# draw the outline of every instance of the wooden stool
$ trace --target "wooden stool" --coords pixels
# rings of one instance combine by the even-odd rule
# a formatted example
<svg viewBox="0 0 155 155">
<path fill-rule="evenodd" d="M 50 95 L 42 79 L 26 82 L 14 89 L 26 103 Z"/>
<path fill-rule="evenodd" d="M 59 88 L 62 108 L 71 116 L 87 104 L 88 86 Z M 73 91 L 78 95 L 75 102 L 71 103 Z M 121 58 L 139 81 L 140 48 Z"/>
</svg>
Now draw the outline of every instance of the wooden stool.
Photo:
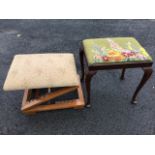
<svg viewBox="0 0 155 155">
<path fill-rule="evenodd" d="M 68 53 L 60 54 L 37 54 L 17 55 L 15 56 L 12 63 L 5 82 L 3 89 L 7 91 L 14 90 L 25 90 L 21 109 L 25 114 L 33 114 L 37 112 L 51 110 L 71 108 L 76 108 L 76 109 L 84 107 L 85 104 L 82 90 L 81 85 L 78 74 L 77 74 L 75 62 L 73 54 Z M 50 104 L 49 101 L 58 97 L 69 93 L 77 90 L 78 98 L 65 101 L 54 102 L 54 104 Z M 40 90 L 43 88 L 47 88 L 47 92 L 42 95 Z M 57 90 L 52 91 L 55 87 Z M 34 89 L 36 93 L 32 93 Z"/>
<path fill-rule="evenodd" d="M 132 98 L 132 103 L 137 103 L 137 102 L 136 98 L 138 93 L 143 86 L 152 74 L 152 67 L 151 67 L 153 63 L 152 59 L 145 49 L 144 49 L 136 39 L 131 37 L 119 37 L 117 38 L 105 38 L 87 39 L 83 40 L 82 45 L 80 51 L 80 58 L 82 70 L 82 75 L 81 80 L 83 80 L 85 76 L 85 81 L 87 93 L 87 107 L 90 107 L 90 86 L 92 77 L 96 74 L 98 70 L 115 69 L 122 69 L 122 73 L 121 78 L 123 81 L 126 68 L 135 68 L 140 67 L 144 70 L 144 74 L 141 81 L 136 90 Z M 86 70 L 85 72 L 84 63 L 86 59 Z"/>
</svg>

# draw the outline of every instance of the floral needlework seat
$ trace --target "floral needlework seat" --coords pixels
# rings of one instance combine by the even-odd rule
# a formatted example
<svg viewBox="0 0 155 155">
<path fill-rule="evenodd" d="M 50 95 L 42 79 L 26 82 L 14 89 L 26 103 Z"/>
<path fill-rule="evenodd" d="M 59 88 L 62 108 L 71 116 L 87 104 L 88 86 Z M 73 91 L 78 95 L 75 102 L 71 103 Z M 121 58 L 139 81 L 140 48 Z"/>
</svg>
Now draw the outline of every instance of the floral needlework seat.
<svg viewBox="0 0 155 155">
<path fill-rule="evenodd" d="M 144 62 L 151 62 L 152 60 L 151 56 L 148 53 L 140 44 L 135 38 L 129 37 L 118 37 L 114 38 L 105 38 L 87 39 L 83 40 L 83 46 L 87 60 L 89 65 L 102 64 L 106 64 L 119 63 L 117 64 L 125 63 Z"/>
</svg>

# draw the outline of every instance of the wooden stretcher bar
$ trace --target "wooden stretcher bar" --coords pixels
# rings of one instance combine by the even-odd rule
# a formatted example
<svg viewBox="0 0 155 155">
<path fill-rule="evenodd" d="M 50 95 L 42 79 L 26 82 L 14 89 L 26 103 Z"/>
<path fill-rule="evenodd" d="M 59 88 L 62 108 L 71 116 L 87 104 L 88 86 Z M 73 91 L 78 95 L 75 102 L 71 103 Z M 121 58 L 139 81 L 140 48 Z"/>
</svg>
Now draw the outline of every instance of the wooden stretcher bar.
<svg viewBox="0 0 155 155">
<path fill-rule="evenodd" d="M 27 90 L 27 88 L 24 92 L 23 100 L 22 104 L 21 111 L 26 114 L 33 114 L 37 112 L 52 110 L 62 109 L 71 108 L 77 109 L 82 108 L 83 108 L 85 104 L 83 95 L 82 90 L 81 84 L 78 85 L 80 86 L 66 87 L 61 89 L 53 92 L 48 93 L 42 96 L 38 96 L 40 95 L 39 90 L 36 90 L 35 97 L 35 99 L 31 99 L 30 101 L 30 98 L 32 90 Z M 55 102 L 55 104 L 51 104 L 43 105 L 42 104 L 50 100 L 65 94 L 67 94 L 74 91 L 77 90 L 78 95 L 78 99 L 74 99 L 70 100 L 62 101 Z"/>
</svg>

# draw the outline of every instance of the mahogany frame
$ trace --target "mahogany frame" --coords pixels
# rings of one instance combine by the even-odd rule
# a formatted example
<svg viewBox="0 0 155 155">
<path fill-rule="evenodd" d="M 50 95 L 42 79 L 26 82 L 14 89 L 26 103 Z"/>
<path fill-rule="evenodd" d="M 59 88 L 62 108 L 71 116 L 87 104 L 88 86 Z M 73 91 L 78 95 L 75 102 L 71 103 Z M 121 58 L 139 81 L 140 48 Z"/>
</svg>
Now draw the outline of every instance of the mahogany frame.
<svg viewBox="0 0 155 155">
<path fill-rule="evenodd" d="M 142 68 L 144 72 L 143 76 L 139 84 L 134 93 L 132 98 L 131 103 L 136 104 L 137 102 L 137 96 L 139 92 L 144 85 L 150 77 L 153 71 L 152 66 L 153 62 L 148 61 L 142 62 L 135 62 L 129 63 L 131 62 L 123 63 L 118 63 L 103 65 L 104 64 L 90 65 L 89 64 L 87 60 L 86 55 L 84 50 L 83 45 L 81 45 L 80 52 L 80 59 L 82 75 L 81 76 L 81 81 L 85 81 L 87 96 L 86 95 L 87 100 L 86 102 L 86 106 L 88 107 L 92 106 L 90 104 L 90 98 L 91 92 L 90 94 L 91 88 L 91 80 L 93 76 L 97 73 L 97 71 L 101 70 L 114 69 L 122 69 L 122 73 L 120 79 L 123 80 L 125 75 L 125 70 L 128 68 Z M 85 64 L 86 62 L 86 66 Z"/>
</svg>

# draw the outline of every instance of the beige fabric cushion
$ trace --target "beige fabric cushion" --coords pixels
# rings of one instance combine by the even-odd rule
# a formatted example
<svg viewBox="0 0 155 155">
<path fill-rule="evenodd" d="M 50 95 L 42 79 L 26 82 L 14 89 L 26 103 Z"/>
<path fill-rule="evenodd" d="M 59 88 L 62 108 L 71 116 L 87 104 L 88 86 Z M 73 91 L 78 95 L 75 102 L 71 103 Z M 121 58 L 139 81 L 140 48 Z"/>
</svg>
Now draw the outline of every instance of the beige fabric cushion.
<svg viewBox="0 0 155 155">
<path fill-rule="evenodd" d="M 26 89 L 45 88 L 60 87 L 71 86 L 75 86 L 79 84 L 79 80 L 78 80 L 76 68 L 75 64 L 75 60 L 73 54 L 69 53 L 60 53 L 58 54 L 36 54 L 16 55 L 14 58 L 7 76 L 3 89 L 6 90 L 19 90 Z"/>
</svg>

